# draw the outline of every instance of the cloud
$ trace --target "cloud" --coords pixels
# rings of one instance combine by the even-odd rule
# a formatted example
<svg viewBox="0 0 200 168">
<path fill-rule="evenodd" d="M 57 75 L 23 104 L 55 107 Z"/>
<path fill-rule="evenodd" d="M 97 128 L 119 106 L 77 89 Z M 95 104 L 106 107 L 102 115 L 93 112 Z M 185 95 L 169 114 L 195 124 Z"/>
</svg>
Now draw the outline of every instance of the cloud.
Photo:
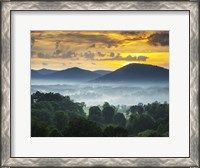
<svg viewBox="0 0 200 168">
<path fill-rule="evenodd" d="M 35 37 L 32 36 L 31 39 L 31 47 L 32 49 L 35 43 Z"/>
<path fill-rule="evenodd" d="M 127 57 L 123 57 L 118 53 L 115 57 L 103 59 L 104 60 L 117 60 L 121 61 L 119 60 L 130 61 L 140 61 L 144 62 L 149 58 L 146 56 L 134 56 L 128 55 Z"/>
<path fill-rule="evenodd" d="M 90 51 L 89 52 L 85 52 L 83 56 L 87 59 L 93 59 L 95 55 L 95 54 Z"/>
<path fill-rule="evenodd" d="M 111 52 L 110 55 L 110 57 L 114 57 L 115 56 L 114 52 Z"/>
<path fill-rule="evenodd" d="M 47 66 L 49 64 L 44 62 L 43 61 L 42 65 Z"/>
<path fill-rule="evenodd" d="M 56 54 L 54 51 L 54 53 L 50 55 L 42 52 L 37 53 L 33 52 L 35 53 L 32 53 L 32 58 L 41 58 L 50 59 L 61 58 L 73 60 L 78 60 L 80 59 L 76 56 L 78 55 L 76 52 L 72 51 L 68 51 L 63 53 L 62 51 L 58 50 L 57 49 Z"/>
<path fill-rule="evenodd" d="M 95 46 L 97 45 L 93 44 L 88 47 L 89 48 L 95 48 Z"/>
<path fill-rule="evenodd" d="M 90 33 L 92 34 L 87 33 L 89 34 L 73 33 L 69 33 L 65 35 L 69 38 L 72 42 L 83 43 L 100 43 L 105 45 L 109 48 L 110 48 L 114 46 L 116 47 L 117 45 L 123 43 L 119 40 L 113 39 L 109 37 L 105 34 L 101 33 L 103 34 L 94 34 Z M 93 44 L 90 46 L 94 47 L 94 44 Z"/>
<path fill-rule="evenodd" d="M 148 34 L 148 32 L 144 31 L 123 31 L 125 32 L 121 32 L 121 34 L 127 36 L 127 39 L 124 40 L 128 41 L 132 41 L 143 40 L 147 38 Z"/>
<path fill-rule="evenodd" d="M 41 52 L 39 52 L 38 54 L 37 52 L 37 57 L 40 58 L 48 58 L 48 56 Z"/>
<path fill-rule="evenodd" d="M 144 62 L 149 58 L 146 56 L 134 56 L 128 55 L 125 60 L 134 61 L 140 61 Z"/>
<path fill-rule="evenodd" d="M 157 33 L 153 34 L 148 37 L 148 41 L 150 45 L 156 46 L 160 45 L 161 46 L 169 46 L 169 32 L 160 32 L 162 33 Z"/>
<path fill-rule="evenodd" d="M 32 50 L 31 53 L 31 57 L 33 58 L 37 58 L 37 53 L 36 52 Z"/>
<path fill-rule="evenodd" d="M 120 54 L 121 53 L 117 53 L 116 57 L 113 58 L 117 59 L 121 59 L 122 58 Z"/>
<path fill-rule="evenodd" d="M 140 33 L 140 31 L 123 31 L 119 34 L 126 35 L 136 35 Z"/>
<path fill-rule="evenodd" d="M 58 55 L 62 54 L 62 51 L 58 49 L 56 49 L 55 54 L 55 55 L 60 56 Z"/>
<path fill-rule="evenodd" d="M 106 55 L 100 52 L 97 52 L 98 56 L 103 57 Z"/>
<path fill-rule="evenodd" d="M 149 58 L 146 56 L 139 56 L 137 57 L 138 61 L 145 61 Z"/>
<path fill-rule="evenodd" d="M 56 41 L 56 49 L 58 49 L 61 42 L 62 41 L 57 40 L 59 41 Z"/>
<path fill-rule="evenodd" d="M 61 41 L 59 40 L 58 39 L 55 43 L 55 51 L 53 53 L 54 56 L 57 57 L 61 57 L 62 56 L 62 52 L 60 48 L 60 45 Z"/>
<path fill-rule="evenodd" d="M 72 58 L 73 60 L 73 57 L 76 57 L 76 53 L 73 51 L 69 51 L 65 52 L 62 56 L 64 58 Z"/>
<path fill-rule="evenodd" d="M 92 34 L 95 32 L 86 32 L 88 33 L 82 32 L 74 32 L 62 31 L 55 33 L 57 32 L 50 32 L 46 31 L 42 32 L 36 31 L 37 32 L 32 32 L 32 41 L 34 42 L 35 39 L 40 40 L 57 43 L 56 44 L 56 49 L 59 48 L 60 43 L 70 43 L 85 44 L 90 46 L 87 48 L 95 48 L 96 46 L 96 44 L 102 44 L 109 48 L 114 47 L 112 46 L 116 47 L 120 44 L 124 42 L 118 39 L 113 39 L 113 38 L 108 36 L 107 33 L 108 32 L 103 32 L 100 34 Z M 42 36 L 40 35 L 38 35 L 38 33 L 42 34 Z"/>
<path fill-rule="evenodd" d="M 31 34 L 31 48 L 33 48 L 36 41 L 42 37 L 42 33 L 38 34 L 37 36 L 35 36 Z M 36 32 L 39 33 L 39 32 L 40 31 Z"/>
</svg>

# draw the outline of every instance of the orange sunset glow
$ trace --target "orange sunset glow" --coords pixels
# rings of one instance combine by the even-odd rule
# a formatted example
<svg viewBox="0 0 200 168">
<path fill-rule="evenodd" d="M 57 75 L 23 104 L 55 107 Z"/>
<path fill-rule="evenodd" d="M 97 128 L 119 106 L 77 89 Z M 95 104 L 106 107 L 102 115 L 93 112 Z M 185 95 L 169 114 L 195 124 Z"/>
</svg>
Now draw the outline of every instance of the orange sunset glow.
<svg viewBox="0 0 200 168">
<path fill-rule="evenodd" d="M 92 70 L 115 70 L 126 65 L 130 63 L 134 63 L 149 64 L 160 66 L 169 69 L 169 31 L 31 31 L 31 69 L 40 69 L 44 68 L 49 69 L 60 70 L 69 68 L 74 67 L 79 67 L 83 69 Z"/>
</svg>

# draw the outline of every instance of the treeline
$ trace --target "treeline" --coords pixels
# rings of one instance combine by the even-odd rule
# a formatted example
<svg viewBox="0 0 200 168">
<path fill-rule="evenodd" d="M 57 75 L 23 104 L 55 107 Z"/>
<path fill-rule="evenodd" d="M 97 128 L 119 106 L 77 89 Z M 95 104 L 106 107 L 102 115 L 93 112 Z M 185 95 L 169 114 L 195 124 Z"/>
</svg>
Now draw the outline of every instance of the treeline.
<svg viewBox="0 0 200 168">
<path fill-rule="evenodd" d="M 117 107 L 111 105 L 107 102 L 102 106 L 93 106 L 89 108 L 89 113 L 87 116 L 84 111 L 85 103 L 78 103 L 71 100 L 69 96 L 63 96 L 57 93 L 42 93 L 38 91 L 31 95 L 31 136 L 34 137 L 124 137 L 129 136 L 154 137 L 169 136 L 169 104 L 166 103 L 162 104 L 158 102 L 155 102 L 151 104 L 143 105 L 141 102 L 137 105 L 131 106 L 128 110 L 123 113 L 119 112 Z"/>
</svg>

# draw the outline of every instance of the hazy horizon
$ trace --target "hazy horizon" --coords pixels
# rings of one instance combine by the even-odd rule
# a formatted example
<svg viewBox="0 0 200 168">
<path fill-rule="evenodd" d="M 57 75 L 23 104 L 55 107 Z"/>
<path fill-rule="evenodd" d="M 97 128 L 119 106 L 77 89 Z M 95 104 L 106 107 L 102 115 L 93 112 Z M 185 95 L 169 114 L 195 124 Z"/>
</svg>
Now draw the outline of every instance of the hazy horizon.
<svg viewBox="0 0 200 168">
<path fill-rule="evenodd" d="M 34 69 L 30 69 L 33 70 L 42 70 L 43 69 L 56 71 L 60 71 L 73 68 L 77 68 L 85 70 L 94 71 L 100 70 L 107 71 L 114 71 L 125 66 L 127 66 L 125 65 L 123 66 L 118 68 L 114 70 L 102 69 L 88 70 L 90 69 L 81 68 L 77 66 L 71 67 L 67 67 L 63 69 L 52 69 L 48 68 Z M 165 69 L 169 70 L 169 68 L 166 68 L 164 67 L 151 64 L 136 63 L 131 63 L 127 64 L 127 65 L 132 64 L 137 64 L 148 65 L 160 67 Z"/>
<path fill-rule="evenodd" d="M 150 103 L 157 101 L 161 103 L 165 102 L 169 102 L 169 87 L 168 83 L 164 84 L 151 85 L 149 84 L 132 85 L 128 84 L 95 84 L 81 83 L 53 84 L 49 84 L 47 83 L 42 85 L 38 83 L 39 84 L 32 84 L 31 89 L 31 93 L 35 93 L 37 91 L 48 93 L 48 92 L 59 93 L 65 96 L 70 96 L 74 101 L 79 102 L 85 102 L 86 106 L 103 105 L 104 102 L 108 102 L 114 105 L 135 105 L 141 102 L 145 104 Z"/>
</svg>

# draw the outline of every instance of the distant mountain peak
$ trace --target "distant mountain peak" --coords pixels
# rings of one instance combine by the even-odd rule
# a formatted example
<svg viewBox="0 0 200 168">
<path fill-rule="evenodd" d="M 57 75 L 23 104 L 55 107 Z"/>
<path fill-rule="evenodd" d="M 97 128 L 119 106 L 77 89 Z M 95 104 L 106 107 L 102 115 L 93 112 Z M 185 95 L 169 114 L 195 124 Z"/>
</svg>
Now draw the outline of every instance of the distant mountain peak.
<svg viewBox="0 0 200 168">
<path fill-rule="evenodd" d="M 123 82 L 161 82 L 165 81 L 165 82 L 169 80 L 169 70 L 161 67 L 147 64 L 132 63 L 127 65 L 126 65 L 110 73 L 100 77 L 92 81 L 93 82 L 97 83 L 106 82 L 110 83 L 115 82 Z"/>
<path fill-rule="evenodd" d="M 33 70 L 31 71 L 32 73 L 31 77 L 36 79 L 36 78 L 52 80 L 57 80 L 57 79 L 61 80 L 70 81 L 88 81 L 96 83 L 123 83 L 129 82 L 127 83 L 142 82 L 168 82 L 169 80 L 169 70 L 162 67 L 157 66 L 153 65 L 136 63 L 131 63 L 129 64 L 124 66 L 114 71 L 99 70 L 93 71 L 82 69 L 78 67 L 74 67 L 62 70 L 49 70 L 44 68 L 40 70 Z"/>
<path fill-rule="evenodd" d="M 41 70 L 49 70 L 51 69 L 41 68 L 43 69 L 38 69 Z"/>
<path fill-rule="evenodd" d="M 54 71 L 54 73 L 50 73 L 49 71 L 51 70 L 40 70 L 36 71 L 36 73 L 33 70 L 32 73 L 32 78 L 34 79 L 39 78 L 45 80 L 52 80 L 69 81 L 69 82 L 76 81 L 89 81 L 94 79 L 102 75 L 99 74 L 88 70 L 85 70 L 78 67 L 72 67 L 67 69 Z M 43 75 L 38 75 L 37 73 L 40 73 L 38 72 L 43 73 Z M 44 74 L 45 72 L 47 74 Z"/>
<path fill-rule="evenodd" d="M 138 66 L 143 67 L 141 66 L 146 67 L 155 67 L 164 69 L 168 70 L 166 68 L 158 66 L 158 65 L 149 64 L 137 63 L 132 63 L 128 64 L 120 68 L 130 67 L 134 67 Z"/>
<path fill-rule="evenodd" d="M 70 67 L 72 68 L 68 68 L 60 71 L 68 72 L 67 71 L 69 72 L 72 71 L 80 72 L 85 71 L 92 72 L 88 70 L 87 70 L 77 67 Z"/>
<path fill-rule="evenodd" d="M 78 67 L 70 67 L 72 68 L 68 68 L 68 70 L 72 69 L 79 70 L 85 70 Z"/>
<path fill-rule="evenodd" d="M 35 71 L 42 75 L 45 75 L 54 73 L 58 70 L 54 70 L 43 68 L 39 70 L 33 70 Z"/>
</svg>

